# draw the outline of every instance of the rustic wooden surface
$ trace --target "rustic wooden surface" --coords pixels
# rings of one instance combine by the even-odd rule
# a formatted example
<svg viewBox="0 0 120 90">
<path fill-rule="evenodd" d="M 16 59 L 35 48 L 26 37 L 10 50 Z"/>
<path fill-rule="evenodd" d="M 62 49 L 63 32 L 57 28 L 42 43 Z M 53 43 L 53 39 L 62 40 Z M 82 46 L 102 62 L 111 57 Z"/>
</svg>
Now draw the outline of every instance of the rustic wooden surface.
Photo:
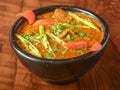
<svg viewBox="0 0 120 90">
<path fill-rule="evenodd" d="M 120 90 L 120 0 L 0 0 L 0 90 Z M 68 85 L 58 86 L 49 84 L 43 81 L 39 78 L 26 69 L 19 61 L 9 44 L 9 29 L 16 19 L 15 15 L 20 12 L 27 10 L 36 9 L 36 8 L 51 5 L 61 5 L 59 4 L 66 5 L 73 5 L 92 10 L 102 17 L 107 22 L 110 29 L 111 35 L 109 43 L 103 55 L 100 59 L 100 60 L 92 70 L 85 75 L 79 80 L 75 82 Z"/>
</svg>

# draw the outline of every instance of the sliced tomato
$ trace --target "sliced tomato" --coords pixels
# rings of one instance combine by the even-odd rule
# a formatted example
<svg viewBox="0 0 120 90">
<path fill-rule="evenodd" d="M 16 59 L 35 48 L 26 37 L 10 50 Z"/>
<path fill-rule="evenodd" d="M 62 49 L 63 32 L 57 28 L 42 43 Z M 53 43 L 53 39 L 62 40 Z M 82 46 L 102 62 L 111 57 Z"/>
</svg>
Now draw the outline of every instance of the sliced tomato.
<svg viewBox="0 0 120 90">
<path fill-rule="evenodd" d="M 35 21 L 36 17 L 35 19 L 35 15 L 33 11 L 26 11 L 21 13 L 20 13 L 16 15 L 17 17 L 21 16 L 27 19 L 29 24 L 32 25 Z"/>
<path fill-rule="evenodd" d="M 96 51 L 101 49 L 102 47 L 102 46 L 99 42 L 95 42 L 90 49 L 90 51 Z"/>
<path fill-rule="evenodd" d="M 66 43 L 63 45 L 70 49 L 80 49 L 88 47 L 88 43 L 85 41 L 81 41 L 77 42 Z"/>
<path fill-rule="evenodd" d="M 47 25 L 53 25 L 55 22 L 53 20 L 47 19 L 40 19 L 36 21 L 33 25 L 34 26 Z"/>
</svg>

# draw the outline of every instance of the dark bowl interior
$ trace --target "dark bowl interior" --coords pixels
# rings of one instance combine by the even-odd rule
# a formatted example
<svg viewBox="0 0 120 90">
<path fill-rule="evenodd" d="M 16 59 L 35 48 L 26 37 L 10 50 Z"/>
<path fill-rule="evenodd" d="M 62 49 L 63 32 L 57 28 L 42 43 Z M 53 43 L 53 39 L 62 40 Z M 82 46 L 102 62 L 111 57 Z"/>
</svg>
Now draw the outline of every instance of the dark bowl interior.
<svg viewBox="0 0 120 90">
<path fill-rule="evenodd" d="M 23 18 L 22 17 L 17 20 L 11 28 L 9 37 L 11 46 L 15 52 L 19 59 L 23 64 L 24 65 L 31 71 L 42 79 L 48 82 L 54 83 L 57 84 L 61 84 L 72 81 L 77 79 L 90 70 L 96 63 L 104 50 L 109 39 L 109 30 L 107 25 L 103 19 L 102 19 L 97 15 L 94 12 L 84 9 L 74 6 L 56 5 L 58 6 L 51 6 L 39 8 L 35 10 L 32 11 L 34 11 L 36 16 L 37 16 L 44 13 L 51 11 L 53 11 L 57 8 L 61 8 L 65 10 L 73 11 L 82 12 L 95 18 L 100 22 L 103 28 L 104 36 L 104 37 L 101 43 L 103 47 L 98 51 L 94 52 L 91 52 L 82 56 L 74 57 L 76 58 L 71 58 L 63 60 L 62 58 L 62 60 L 58 59 L 60 60 L 45 59 L 36 57 L 25 52 L 16 44 L 15 39 L 15 34 L 18 29 L 19 31 L 20 26 L 21 26 L 25 19 Z"/>
</svg>

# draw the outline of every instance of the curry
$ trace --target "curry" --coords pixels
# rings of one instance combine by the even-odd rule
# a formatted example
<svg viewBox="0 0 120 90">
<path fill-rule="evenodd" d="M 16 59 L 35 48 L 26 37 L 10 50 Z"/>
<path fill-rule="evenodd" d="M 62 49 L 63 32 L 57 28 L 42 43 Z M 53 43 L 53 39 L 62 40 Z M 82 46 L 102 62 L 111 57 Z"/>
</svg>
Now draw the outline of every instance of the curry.
<svg viewBox="0 0 120 90">
<path fill-rule="evenodd" d="M 35 16 L 33 11 L 28 11 L 21 13 L 17 14 L 17 16 L 21 16 L 27 19 L 22 25 L 20 29 L 17 31 L 16 36 L 16 41 L 20 48 L 26 52 L 30 54 L 41 58 L 54 59 L 64 59 L 71 58 L 79 56 L 84 55 L 90 52 L 94 52 L 101 49 L 102 47 L 102 45 L 100 44 L 103 38 L 103 32 L 102 27 L 99 21 L 96 19 L 84 13 L 76 12 L 69 11 L 58 8 L 53 11 L 42 14 L 36 17 Z"/>
</svg>

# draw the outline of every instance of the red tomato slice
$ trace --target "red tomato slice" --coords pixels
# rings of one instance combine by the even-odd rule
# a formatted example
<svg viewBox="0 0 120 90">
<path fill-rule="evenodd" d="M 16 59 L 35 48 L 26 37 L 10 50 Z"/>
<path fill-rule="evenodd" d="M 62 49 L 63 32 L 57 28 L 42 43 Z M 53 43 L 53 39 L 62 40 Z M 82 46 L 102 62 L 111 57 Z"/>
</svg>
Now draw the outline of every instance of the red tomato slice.
<svg viewBox="0 0 120 90">
<path fill-rule="evenodd" d="M 78 42 L 66 43 L 64 44 L 67 48 L 72 49 L 80 49 L 88 47 L 88 43 L 85 41 L 80 41 Z"/>
<path fill-rule="evenodd" d="M 55 22 L 53 20 L 45 19 L 40 19 L 36 21 L 33 25 L 34 26 L 47 25 L 53 25 Z"/>
<path fill-rule="evenodd" d="M 35 21 L 36 17 L 35 19 L 35 15 L 33 11 L 27 11 L 20 13 L 15 16 L 18 16 L 16 17 L 21 16 L 27 19 L 29 24 L 32 25 Z"/>
<path fill-rule="evenodd" d="M 96 51 L 101 49 L 102 47 L 102 46 L 99 42 L 95 42 L 90 49 L 90 51 Z"/>
</svg>

